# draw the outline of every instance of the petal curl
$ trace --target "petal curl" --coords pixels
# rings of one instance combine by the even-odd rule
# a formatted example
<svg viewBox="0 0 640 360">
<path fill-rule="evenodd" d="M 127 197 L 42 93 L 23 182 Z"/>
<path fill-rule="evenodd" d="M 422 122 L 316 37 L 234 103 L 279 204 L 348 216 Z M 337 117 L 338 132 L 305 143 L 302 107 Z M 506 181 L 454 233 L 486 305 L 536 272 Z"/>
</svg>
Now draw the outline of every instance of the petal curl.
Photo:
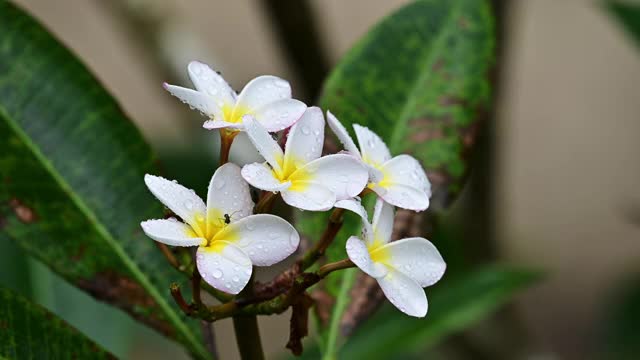
<svg viewBox="0 0 640 360">
<path fill-rule="evenodd" d="M 329 111 L 327 111 L 327 122 L 329 126 L 332 131 L 343 145 L 346 151 L 359 158 L 361 158 L 360 152 L 346 129 L 334 115 Z"/>
<path fill-rule="evenodd" d="M 370 185 L 371 189 L 387 202 L 392 205 L 402 208 L 417 211 L 422 211 L 429 207 L 429 199 L 426 194 L 422 191 L 413 187 L 408 186 L 396 183 L 385 185 L 384 187 L 374 183 Z"/>
<path fill-rule="evenodd" d="M 322 112 L 318 107 L 310 107 L 304 113 L 300 119 L 290 129 L 285 147 L 284 164 L 284 173 L 292 173 L 295 169 L 299 168 L 321 156 L 324 138 L 324 130 L 325 124 Z"/>
<path fill-rule="evenodd" d="M 222 120 L 223 118 L 223 114 L 219 105 L 215 101 L 215 100 L 203 93 L 190 89 L 165 83 L 163 86 L 170 94 L 178 98 L 179 100 L 188 105 L 193 109 L 197 110 L 205 116 L 213 119 Z"/>
<path fill-rule="evenodd" d="M 238 294 L 246 285 L 251 277 L 252 269 L 252 264 L 249 257 L 236 245 L 222 241 L 216 241 L 209 247 L 199 247 L 196 256 L 196 261 L 198 269 L 204 280 L 216 289 L 232 294 Z"/>
<path fill-rule="evenodd" d="M 189 76 L 197 91 L 207 95 L 216 101 L 216 104 L 221 107 L 222 105 L 226 104 L 231 106 L 235 104 L 236 97 L 235 92 L 221 76 L 210 68 L 207 64 L 197 61 L 191 61 L 187 68 Z"/>
<path fill-rule="evenodd" d="M 315 182 L 299 182 L 289 188 L 281 191 L 282 199 L 289 205 L 303 210 L 314 211 L 325 211 L 332 208 L 336 201 L 335 193 L 327 187 Z"/>
<path fill-rule="evenodd" d="M 141 226 L 145 234 L 152 239 L 161 243 L 173 246 L 180 246 L 184 247 L 201 245 L 207 241 L 203 238 L 197 237 L 192 237 L 193 232 L 190 226 L 183 223 L 174 218 L 168 219 L 147 220 L 141 223 Z"/>
<path fill-rule="evenodd" d="M 289 127 L 301 118 L 307 107 L 303 102 L 293 99 L 281 99 L 262 106 L 252 112 L 256 119 L 258 121 L 270 132 L 277 132 Z"/>
<path fill-rule="evenodd" d="M 250 110 L 255 110 L 267 104 L 283 99 L 287 99 L 291 98 L 291 88 L 289 83 L 285 80 L 275 76 L 267 75 L 254 78 L 247 84 L 240 93 L 237 100 L 237 106 L 241 108 L 246 108 Z"/>
<path fill-rule="evenodd" d="M 278 180 L 274 175 L 270 167 L 263 163 L 254 163 L 243 166 L 242 170 L 242 176 L 248 183 L 257 188 L 262 190 L 275 192 L 285 190 L 291 186 L 291 182 L 288 181 L 283 183 Z"/>
<path fill-rule="evenodd" d="M 422 166 L 418 160 L 409 155 L 404 154 L 395 157 L 382 165 L 381 169 L 384 175 L 384 177 L 381 183 L 398 184 L 414 188 L 424 193 L 424 196 L 428 199 L 431 195 L 431 185 Z"/>
<path fill-rule="evenodd" d="M 297 181 L 306 181 L 320 184 L 334 192 L 337 200 L 352 198 L 358 195 L 364 188 L 368 181 L 369 175 L 367 170 L 358 159 L 348 154 L 335 154 L 322 157 L 307 164 L 292 174 L 289 178 L 295 186 Z"/>
<path fill-rule="evenodd" d="M 434 245 L 426 239 L 418 237 L 413 238 L 408 238 L 392 242 L 383 247 L 387 250 L 388 256 L 384 263 L 391 266 L 413 279 L 422 287 L 431 286 L 441 279 L 446 269 L 446 265 L 442 257 Z"/>
<path fill-rule="evenodd" d="M 377 167 L 392 158 L 391 157 L 389 150 L 383 140 L 375 133 L 369 129 L 357 124 L 353 125 L 360 148 L 361 154 L 364 161 Z"/>
<path fill-rule="evenodd" d="M 200 226 L 204 223 L 206 212 L 206 206 L 202 199 L 192 190 L 186 188 L 176 182 L 170 181 L 164 178 L 147 174 L 144 178 L 146 184 L 149 189 L 156 198 L 183 220 L 190 225 L 195 232 L 201 237 L 206 230 Z"/>
<path fill-rule="evenodd" d="M 360 239 L 352 235 L 346 242 L 346 250 L 349 258 L 357 267 L 370 276 L 377 278 L 385 276 L 388 271 L 387 267 L 382 264 L 373 262 L 369 254 L 366 244 Z"/>
<path fill-rule="evenodd" d="M 390 242 L 393 230 L 395 213 L 393 206 L 384 201 L 382 198 L 378 198 L 375 205 L 373 219 L 372 223 L 373 227 L 374 240 L 380 244 L 385 244 Z"/>
<path fill-rule="evenodd" d="M 245 115 L 243 118 L 243 122 L 248 136 L 251 141 L 259 152 L 276 172 L 281 172 L 284 154 L 278 143 L 274 140 L 265 128 L 250 115 Z"/>
<path fill-rule="evenodd" d="M 425 292 L 417 282 L 402 273 L 392 268 L 388 268 L 388 273 L 383 277 L 377 280 L 387 298 L 393 305 L 406 314 L 415 317 L 425 317 L 428 310 L 428 304 Z"/>
<path fill-rule="evenodd" d="M 372 227 L 368 219 L 368 215 L 365 209 L 360 202 L 353 199 L 347 199 L 345 200 L 340 200 L 335 203 L 334 207 L 349 210 L 353 212 L 361 217 L 363 227 L 362 229 L 363 237 L 367 244 L 371 244 L 373 241 L 372 237 L 373 233 Z"/>
</svg>

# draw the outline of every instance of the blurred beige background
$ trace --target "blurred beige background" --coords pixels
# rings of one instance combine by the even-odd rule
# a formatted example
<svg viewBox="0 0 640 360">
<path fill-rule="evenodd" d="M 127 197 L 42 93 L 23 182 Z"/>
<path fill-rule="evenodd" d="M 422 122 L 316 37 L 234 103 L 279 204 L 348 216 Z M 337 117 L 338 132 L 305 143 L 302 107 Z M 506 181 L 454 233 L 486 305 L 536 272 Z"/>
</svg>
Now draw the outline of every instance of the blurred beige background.
<svg viewBox="0 0 640 360">
<path fill-rule="evenodd" d="M 589 352 L 604 298 L 600 295 L 610 290 L 626 272 L 640 272 L 640 227 L 629 220 L 629 210 L 640 208 L 640 141 L 640 103 L 636 84 L 640 83 L 640 52 L 595 2 L 574 0 L 513 0 L 507 14 L 507 42 L 498 123 L 497 229 L 502 257 L 509 262 L 536 266 L 550 271 L 546 283 L 523 294 L 517 306 L 540 354 L 560 358 L 580 358 Z M 173 0 L 162 1 L 146 0 L 19 0 L 22 5 L 43 22 L 82 59 L 108 87 L 154 145 L 188 146 L 201 121 L 196 116 L 191 123 L 177 120 L 185 117 L 184 106 L 164 92 L 160 85 L 166 78 L 186 82 L 186 63 L 193 58 L 213 64 L 237 89 L 257 74 L 276 74 L 292 81 L 295 95 L 297 79 L 293 77 L 257 1 Z M 407 1 L 395 0 L 312 0 L 331 59 L 334 63 L 375 21 Z M 287 316 L 266 319 L 260 326 L 273 338 L 264 343 L 269 354 L 279 353 L 286 341 Z M 216 328 L 220 344 L 234 345 L 230 322 Z M 223 358 L 236 358 L 234 346 L 222 346 Z M 153 20 L 154 27 L 141 26 L 140 17 Z M 151 348 L 143 356 L 155 356 Z M 124 13 L 139 14 L 129 18 Z"/>
</svg>

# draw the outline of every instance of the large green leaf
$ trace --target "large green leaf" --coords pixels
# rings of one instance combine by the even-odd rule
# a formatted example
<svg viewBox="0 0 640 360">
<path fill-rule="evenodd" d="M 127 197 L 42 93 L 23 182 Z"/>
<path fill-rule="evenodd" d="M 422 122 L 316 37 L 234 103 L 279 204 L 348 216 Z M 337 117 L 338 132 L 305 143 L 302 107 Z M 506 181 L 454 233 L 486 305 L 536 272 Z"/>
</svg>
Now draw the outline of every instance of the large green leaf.
<svg viewBox="0 0 640 360">
<path fill-rule="evenodd" d="M 381 21 L 348 52 L 328 78 L 320 102 L 321 106 L 331 111 L 351 130 L 351 124 L 357 123 L 367 126 L 383 138 L 393 154 L 410 153 L 421 161 L 431 181 L 433 193 L 430 212 L 439 212 L 446 208 L 461 191 L 468 169 L 468 160 L 482 119 L 486 117 L 491 98 L 490 74 L 494 65 L 495 49 L 494 21 L 489 0 L 422 0 L 407 5 Z M 320 232 L 326 218 L 323 214 L 304 213 L 299 218 L 300 231 L 312 238 Z M 358 232 L 358 225 L 347 225 L 342 229 L 327 256 L 331 262 L 345 257 L 344 244 L 348 236 Z M 353 282 L 353 273 L 345 272 L 347 278 L 334 275 L 328 280 L 328 291 L 337 296 L 341 284 Z"/>
<path fill-rule="evenodd" d="M 0 288 L 0 346 L 0 358 L 4 357 L 10 359 L 113 359 L 113 356 L 85 337 L 75 329 L 46 310 L 13 293 L 6 289 Z"/>
<path fill-rule="evenodd" d="M 607 9 L 618 21 L 636 43 L 636 45 L 640 45 L 640 4 L 629 1 L 607 1 L 605 4 Z"/>
<path fill-rule="evenodd" d="M 167 265 L 153 243 L 142 234 L 139 224 L 141 220 L 162 216 L 162 208 L 144 187 L 143 174 L 155 171 L 151 151 L 136 128 L 131 124 L 118 105 L 81 63 L 40 25 L 25 13 L 4 0 L 0 0 L 0 185 L 0 241 L 14 241 L 69 281 L 97 298 L 120 307 L 136 318 L 187 345 L 191 352 L 201 357 L 208 356 L 199 336 L 195 322 L 187 323 L 169 297 L 168 284 L 181 276 Z"/>
</svg>

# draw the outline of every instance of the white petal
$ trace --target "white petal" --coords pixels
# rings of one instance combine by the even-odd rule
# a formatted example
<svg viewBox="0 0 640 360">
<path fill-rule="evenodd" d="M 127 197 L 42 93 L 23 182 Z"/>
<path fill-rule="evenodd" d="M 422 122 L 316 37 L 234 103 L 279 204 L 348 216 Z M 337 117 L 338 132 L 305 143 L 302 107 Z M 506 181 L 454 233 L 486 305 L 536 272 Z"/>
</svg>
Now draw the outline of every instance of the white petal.
<svg viewBox="0 0 640 360">
<path fill-rule="evenodd" d="M 422 287 L 430 286 L 436 283 L 443 275 L 446 269 L 446 265 L 442 257 L 434 245 L 429 240 L 422 238 L 417 237 L 413 238 L 408 238 L 389 243 L 384 247 L 388 252 L 388 258 L 383 262 L 410 277 L 414 280 Z"/>
<path fill-rule="evenodd" d="M 380 165 L 392 158 L 386 145 L 379 136 L 367 128 L 356 124 L 353 125 L 358 141 L 362 157 L 364 161 L 373 165 Z"/>
<path fill-rule="evenodd" d="M 349 258 L 356 266 L 369 275 L 375 278 L 385 276 L 388 271 L 387 267 L 382 264 L 374 263 L 370 256 L 365 242 L 355 236 L 351 236 L 346 243 L 346 250 Z"/>
<path fill-rule="evenodd" d="M 147 174 L 144 179 L 147 186 L 154 196 L 178 216 L 187 223 L 198 233 L 199 228 L 199 224 L 205 220 L 206 207 L 202 199 L 192 190 L 186 188 L 176 182 L 170 181 L 164 178 Z M 200 229 L 204 234 L 204 229 Z"/>
<path fill-rule="evenodd" d="M 235 104 L 236 93 L 221 76 L 210 68 L 208 65 L 197 61 L 193 61 L 188 64 L 188 73 L 191 80 L 195 87 L 198 91 L 207 95 L 216 101 L 216 104 L 226 104 L 232 106 Z"/>
<path fill-rule="evenodd" d="M 372 184 L 371 188 L 375 192 L 388 203 L 397 207 L 417 211 L 422 211 L 429 207 L 429 199 L 424 192 L 413 187 L 408 186 L 395 183 L 393 183 L 383 187 L 377 184 Z"/>
<path fill-rule="evenodd" d="M 285 147 L 284 168 L 285 173 L 291 173 L 293 170 L 301 167 L 313 160 L 317 159 L 321 156 L 324 138 L 324 129 L 325 125 L 322 112 L 318 107 L 310 107 L 304 113 L 300 119 L 290 129 Z"/>
<path fill-rule="evenodd" d="M 204 280 L 216 289 L 232 294 L 238 294 L 245 287 L 249 280 L 252 272 L 252 263 L 248 256 L 239 248 L 235 245 L 224 241 L 217 241 L 210 247 L 198 247 L 196 259 L 198 270 Z"/>
<path fill-rule="evenodd" d="M 193 237 L 190 236 L 193 232 L 190 227 L 174 218 L 169 219 L 153 220 L 148 220 L 141 223 L 141 227 L 146 235 L 156 241 L 173 246 L 181 246 L 185 247 L 192 246 L 196 246 L 206 242 L 205 238 Z"/>
<path fill-rule="evenodd" d="M 194 90 L 164 83 L 163 87 L 173 95 L 192 108 L 197 110 L 209 118 L 222 119 L 222 112 L 220 108 L 212 98 L 203 93 Z"/>
<path fill-rule="evenodd" d="M 274 176 L 273 172 L 269 166 L 263 163 L 254 163 L 246 165 L 242 168 L 242 177 L 251 185 L 262 190 L 275 192 L 287 189 L 292 185 L 289 181 L 282 183 Z"/>
<path fill-rule="evenodd" d="M 265 105 L 282 99 L 291 99 L 291 88 L 288 82 L 275 76 L 265 75 L 267 76 L 260 76 L 250 81 L 243 89 L 238 97 L 237 102 L 238 107 L 247 108 L 250 110 L 256 110 Z"/>
<path fill-rule="evenodd" d="M 217 221 L 221 216 L 228 215 L 234 221 L 241 219 L 252 214 L 254 203 L 252 200 L 248 184 L 242 177 L 240 167 L 231 163 L 227 163 L 218 168 L 212 177 L 208 188 L 207 207 L 208 222 Z"/>
<path fill-rule="evenodd" d="M 332 208 L 336 201 L 335 193 L 328 188 L 316 182 L 300 182 L 294 187 L 281 191 L 281 194 L 284 201 L 291 206 L 304 210 L 313 211 L 325 211 Z"/>
<path fill-rule="evenodd" d="M 373 224 L 373 229 L 374 239 L 381 244 L 389 243 L 393 231 L 394 221 L 394 217 L 395 215 L 393 206 L 387 203 L 379 197 L 375 205 L 372 226 Z"/>
<path fill-rule="evenodd" d="M 215 239 L 226 240 L 234 244 L 244 251 L 249 257 L 254 265 L 261 266 L 269 266 L 283 260 L 293 253 L 298 247 L 300 240 L 299 234 L 292 225 L 283 219 L 277 216 L 269 214 L 259 214 L 247 217 L 231 224 L 227 226 L 215 236 Z"/>
<path fill-rule="evenodd" d="M 372 237 L 373 233 L 371 225 L 368 219 L 368 215 L 365 209 L 360 202 L 352 199 L 347 199 L 345 200 L 340 200 L 335 203 L 334 207 L 346 209 L 351 211 L 355 213 L 361 217 L 363 226 L 363 237 L 369 245 L 373 241 Z"/>
<path fill-rule="evenodd" d="M 367 169 L 353 156 L 346 154 L 335 154 L 322 157 L 309 163 L 292 174 L 289 178 L 295 186 L 297 180 L 301 180 L 320 184 L 328 188 L 335 193 L 337 200 L 347 199 L 357 196 L 363 190 L 367 183 L 369 177 Z"/>
<path fill-rule="evenodd" d="M 332 131 L 343 145 L 346 151 L 359 158 L 361 157 L 360 152 L 356 146 L 353 140 L 346 129 L 333 114 L 329 111 L 327 111 L 327 122 Z"/>
<path fill-rule="evenodd" d="M 244 129 L 244 125 L 241 123 L 233 123 L 224 121 L 216 120 L 208 120 L 203 123 L 203 128 L 210 130 L 224 128 L 238 129 L 239 130 Z"/>
<path fill-rule="evenodd" d="M 385 177 L 383 181 L 400 184 L 415 188 L 423 192 L 428 199 L 431 194 L 431 186 L 429 181 L 423 168 L 418 160 L 411 156 L 403 154 L 395 157 L 383 164 L 382 171 Z"/>
<path fill-rule="evenodd" d="M 283 162 L 283 152 L 279 145 L 271 136 L 265 128 L 260 124 L 250 115 L 245 115 L 243 117 L 243 121 L 248 136 L 258 151 L 275 171 L 280 172 L 282 169 L 281 165 Z"/>
<path fill-rule="evenodd" d="M 282 130 L 289 127 L 297 121 L 298 121 L 307 108 L 306 104 L 298 100 L 292 99 L 282 99 L 265 105 L 253 111 L 252 113 L 259 122 L 270 132 L 274 132 Z"/>
<path fill-rule="evenodd" d="M 415 317 L 423 317 L 427 315 L 428 305 L 427 299 L 424 291 L 417 282 L 402 273 L 389 267 L 387 275 L 377 279 L 385 295 L 393 305 L 406 314 Z"/>
</svg>

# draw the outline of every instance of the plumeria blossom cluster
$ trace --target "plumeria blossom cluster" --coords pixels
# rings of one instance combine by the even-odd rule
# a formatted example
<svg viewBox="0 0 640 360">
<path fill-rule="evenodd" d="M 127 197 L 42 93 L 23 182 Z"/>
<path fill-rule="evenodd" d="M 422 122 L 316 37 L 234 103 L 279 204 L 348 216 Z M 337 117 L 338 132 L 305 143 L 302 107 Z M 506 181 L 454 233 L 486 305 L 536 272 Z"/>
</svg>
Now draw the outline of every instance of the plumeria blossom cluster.
<svg viewBox="0 0 640 360">
<path fill-rule="evenodd" d="M 306 211 L 350 210 L 362 217 L 362 236 L 351 236 L 346 243 L 346 258 L 340 265 L 321 268 L 319 278 L 336 269 L 355 266 L 376 279 L 386 296 L 398 309 L 411 316 L 424 317 L 427 312 L 427 299 L 422 288 L 432 285 L 443 276 L 446 266 L 434 245 L 424 238 L 416 237 L 391 242 L 395 207 L 418 211 L 428 209 L 431 192 L 429 181 L 420 163 L 409 155 L 392 156 L 382 139 L 366 127 L 354 125 L 358 148 L 346 129 L 332 113 L 326 112 L 328 125 L 345 148 L 339 154 L 323 155 L 323 148 L 326 122 L 322 110 L 293 99 L 288 81 L 272 76 L 260 76 L 249 82 L 238 96 L 219 74 L 205 64 L 193 61 L 188 66 L 188 73 L 195 89 L 164 84 L 166 90 L 207 117 L 203 127 L 210 130 L 219 128 L 221 137 L 229 143 L 238 132 L 244 131 L 265 161 L 240 166 L 230 163 L 222 164 L 214 173 L 209 185 L 206 203 L 194 192 L 173 181 L 151 175 L 145 175 L 145 182 L 149 189 L 177 218 L 149 220 L 141 223 L 143 231 L 152 239 L 165 245 L 180 247 L 195 247 L 195 264 L 204 281 L 217 290 L 230 294 L 239 294 L 250 281 L 254 266 L 269 266 L 284 260 L 296 251 L 300 242 L 300 236 L 293 226 L 280 217 L 262 212 L 269 212 L 269 200 L 278 194 L 287 205 Z M 378 196 L 371 220 L 359 200 L 365 193 Z M 257 206 L 254 202 L 250 186 L 263 192 Z M 283 131 L 284 147 L 280 145 L 273 133 Z"/>
</svg>

